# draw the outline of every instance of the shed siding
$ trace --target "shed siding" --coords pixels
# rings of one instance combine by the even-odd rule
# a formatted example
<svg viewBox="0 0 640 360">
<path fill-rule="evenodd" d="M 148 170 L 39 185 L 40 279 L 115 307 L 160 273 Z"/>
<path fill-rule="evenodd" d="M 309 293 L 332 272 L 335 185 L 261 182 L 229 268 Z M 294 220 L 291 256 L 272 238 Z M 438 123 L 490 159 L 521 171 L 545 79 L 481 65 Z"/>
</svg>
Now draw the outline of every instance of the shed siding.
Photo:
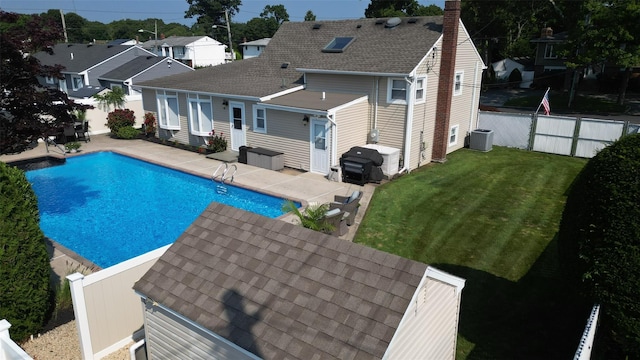
<svg viewBox="0 0 640 360">
<path fill-rule="evenodd" d="M 148 303 L 145 306 L 145 334 L 147 345 L 147 355 L 149 360 L 162 359 L 180 359 L 203 360 L 215 359 L 220 360 L 253 359 L 237 349 L 225 341 L 216 337 L 160 308 Z"/>
<path fill-rule="evenodd" d="M 367 101 L 363 101 L 346 108 L 338 111 L 335 116 L 335 120 L 337 124 L 337 153 L 331 158 L 336 160 L 331 162 L 331 166 L 335 166 L 339 164 L 339 160 L 341 155 L 346 152 L 352 147 L 366 145 L 368 136 L 369 105 Z"/>
<path fill-rule="evenodd" d="M 266 124 L 267 132 L 266 134 L 247 131 L 247 146 L 254 147 L 260 147 L 284 153 L 284 166 L 286 167 L 308 171 L 310 170 L 310 126 L 303 124 L 302 119 L 304 114 L 271 109 L 266 109 Z M 252 122 L 253 112 L 251 107 L 247 107 L 247 125 L 252 126 Z"/>
<path fill-rule="evenodd" d="M 416 299 L 409 306 L 384 358 L 389 359 L 420 359 L 427 353 L 431 359 L 455 359 L 459 297 L 454 286 L 432 279 L 428 278 L 416 295 Z"/>
</svg>

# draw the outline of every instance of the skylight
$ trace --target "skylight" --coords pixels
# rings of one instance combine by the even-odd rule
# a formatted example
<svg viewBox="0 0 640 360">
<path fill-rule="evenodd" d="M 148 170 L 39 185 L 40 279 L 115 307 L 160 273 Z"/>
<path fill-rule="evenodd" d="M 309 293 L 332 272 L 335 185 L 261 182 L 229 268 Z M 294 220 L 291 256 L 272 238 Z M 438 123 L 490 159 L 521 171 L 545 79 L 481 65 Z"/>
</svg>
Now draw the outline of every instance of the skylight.
<svg viewBox="0 0 640 360">
<path fill-rule="evenodd" d="M 353 37 L 336 37 L 321 51 L 326 52 L 330 52 L 335 53 L 342 52 L 356 39 Z"/>
</svg>

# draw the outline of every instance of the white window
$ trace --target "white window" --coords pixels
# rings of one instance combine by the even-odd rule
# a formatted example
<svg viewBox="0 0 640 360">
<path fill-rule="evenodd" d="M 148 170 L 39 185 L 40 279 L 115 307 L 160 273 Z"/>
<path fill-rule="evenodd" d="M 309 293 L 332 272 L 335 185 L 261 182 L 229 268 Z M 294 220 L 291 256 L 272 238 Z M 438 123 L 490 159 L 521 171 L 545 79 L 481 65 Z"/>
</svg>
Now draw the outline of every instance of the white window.
<svg viewBox="0 0 640 360">
<path fill-rule="evenodd" d="M 406 104 L 407 86 L 407 82 L 403 79 L 389 79 L 388 83 L 387 102 L 389 103 L 393 103 Z"/>
<path fill-rule="evenodd" d="M 266 133 L 266 109 L 262 107 L 254 107 L 254 112 L 253 131 L 256 132 L 262 133 Z"/>
<path fill-rule="evenodd" d="M 458 135 L 459 125 L 455 125 L 450 128 L 449 143 L 449 144 L 447 145 L 452 146 L 457 144 Z"/>
<path fill-rule="evenodd" d="M 160 128 L 170 130 L 180 130 L 179 116 L 178 99 L 176 93 L 159 91 L 157 92 L 158 120 Z"/>
<path fill-rule="evenodd" d="M 556 59 L 557 57 L 557 56 L 554 51 L 554 47 L 553 44 L 546 44 L 545 47 L 544 59 Z"/>
<path fill-rule="evenodd" d="M 425 101 L 426 97 L 426 77 L 418 77 L 416 80 L 415 91 L 415 95 L 416 103 L 421 103 Z"/>
<path fill-rule="evenodd" d="M 181 57 L 185 55 L 185 47 L 174 47 L 173 50 L 174 56 L 179 56 Z"/>
<path fill-rule="evenodd" d="M 211 98 L 210 96 L 196 95 L 189 95 L 189 116 L 190 130 L 193 135 L 200 136 L 208 136 L 213 129 L 213 108 Z"/>
<path fill-rule="evenodd" d="M 463 72 L 461 71 L 455 73 L 454 84 L 454 96 L 461 95 L 462 93 L 463 76 Z"/>
<path fill-rule="evenodd" d="M 77 90 L 83 88 L 84 84 L 83 78 L 79 76 L 73 76 L 71 77 L 72 85 L 72 90 Z"/>
<path fill-rule="evenodd" d="M 55 79 L 53 77 L 47 76 L 45 78 L 46 83 L 49 84 L 53 84 L 55 83 Z"/>
</svg>

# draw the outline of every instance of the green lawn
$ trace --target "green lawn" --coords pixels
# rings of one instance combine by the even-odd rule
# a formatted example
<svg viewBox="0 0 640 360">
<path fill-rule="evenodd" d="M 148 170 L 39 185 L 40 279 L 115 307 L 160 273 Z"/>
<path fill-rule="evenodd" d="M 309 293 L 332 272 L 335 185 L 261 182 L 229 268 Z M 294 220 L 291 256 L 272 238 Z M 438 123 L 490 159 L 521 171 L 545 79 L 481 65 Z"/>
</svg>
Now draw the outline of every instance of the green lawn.
<svg viewBox="0 0 640 360">
<path fill-rule="evenodd" d="M 558 267 L 555 236 L 569 186 L 587 160 L 499 147 L 485 153 L 463 149 L 448 155 L 448 161 L 443 164 L 432 164 L 377 188 L 354 241 L 382 250 L 429 264 L 468 280 L 463 291 L 457 354 L 458 359 L 565 359 L 573 356 L 589 312 L 589 306 L 579 305 L 577 298 L 564 288 Z"/>
</svg>

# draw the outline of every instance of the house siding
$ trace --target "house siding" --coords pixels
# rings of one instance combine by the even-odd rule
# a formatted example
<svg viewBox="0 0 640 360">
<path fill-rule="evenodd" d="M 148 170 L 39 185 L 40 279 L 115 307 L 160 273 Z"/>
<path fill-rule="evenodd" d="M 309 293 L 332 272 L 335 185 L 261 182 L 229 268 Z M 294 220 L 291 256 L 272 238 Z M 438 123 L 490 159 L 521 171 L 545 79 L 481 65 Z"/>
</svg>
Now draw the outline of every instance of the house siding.
<svg viewBox="0 0 640 360">
<path fill-rule="evenodd" d="M 439 68 L 439 56 L 434 61 L 431 57 L 427 57 L 416 69 L 416 77 L 426 77 L 425 102 L 415 104 L 413 110 L 413 120 L 411 137 L 410 160 L 411 163 L 405 165 L 410 171 L 431 162 L 435 122 L 436 103 L 438 91 L 438 81 L 437 72 L 433 70 Z M 424 143 L 425 148 L 421 151 L 421 143 Z M 435 46 L 440 48 L 439 41 Z M 415 88 L 413 95 L 415 98 Z"/>
<path fill-rule="evenodd" d="M 451 110 L 450 128 L 455 125 L 459 125 L 458 134 L 458 139 L 456 145 L 447 147 L 447 154 L 464 147 L 466 141 L 465 140 L 475 126 L 477 120 L 481 83 L 482 70 L 484 65 L 477 52 L 468 38 L 468 34 L 462 26 L 458 35 L 458 44 L 457 57 L 455 67 L 455 72 L 464 71 L 462 82 L 462 93 L 457 96 L 453 96 Z"/>
<path fill-rule="evenodd" d="M 88 74 L 89 81 L 89 85 L 94 86 L 100 86 L 99 77 L 123 65 L 137 57 L 137 56 L 148 55 L 148 53 L 138 48 L 133 47 L 127 51 L 123 52 L 104 62 L 94 67 L 89 70 Z"/>
<path fill-rule="evenodd" d="M 456 287 L 434 279 L 427 278 L 415 295 L 415 301 L 411 302 L 399 327 L 383 359 L 416 359 L 423 358 L 425 353 L 432 359 L 454 359 L 456 351 L 457 320 L 459 311 L 460 293 L 456 291 Z"/>
<path fill-rule="evenodd" d="M 157 306 L 153 306 L 152 300 L 142 304 L 145 312 L 145 334 L 148 360 L 161 359 L 180 359 L 203 360 L 215 359 L 220 360 L 249 359 L 256 359 L 239 350 L 228 342 L 184 320 Z"/>
<path fill-rule="evenodd" d="M 304 114 L 270 109 L 266 109 L 266 115 L 267 121 L 266 126 L 267 130 L 266 134 L 253 132 L 252 129 L 246 132 L 247 146 L 254 147 L 260 147 L 284 153 L 284 166 L 296 169 L 300 169 L 306 171 L 310 171 L 310 125 L 304 125 L 301 120 Z M 247 118 L 247 126 L 253 129 L 253 107 L 246 104 Z"/>
<path fill-rule="evenodd" d="M 368 101 L 363 101 L 343 109 L 337 111 L 334 118 L 337 124 L 337 148 L 336 153 L 331 158 L 330 166 L 335 166 L 339 164 L 339 160 L 342 154 L 348 151 L 351 147 L 364 145 L 367 143 L 368 125 L 368 120 L 370 117 L 370 107 Z"/>
<path fill-rule="evenodd" d="M 403 104 L 391 104 L 387 103 L 387 84 L 390 78 L 381 78 L 379 82 L 377 118 L 376 124 L 373 126 L 379 130 L 379 145 L 402 149 L 404 152 L 404 143 L 407 109 L 407 105 Z"/>
</svg>

